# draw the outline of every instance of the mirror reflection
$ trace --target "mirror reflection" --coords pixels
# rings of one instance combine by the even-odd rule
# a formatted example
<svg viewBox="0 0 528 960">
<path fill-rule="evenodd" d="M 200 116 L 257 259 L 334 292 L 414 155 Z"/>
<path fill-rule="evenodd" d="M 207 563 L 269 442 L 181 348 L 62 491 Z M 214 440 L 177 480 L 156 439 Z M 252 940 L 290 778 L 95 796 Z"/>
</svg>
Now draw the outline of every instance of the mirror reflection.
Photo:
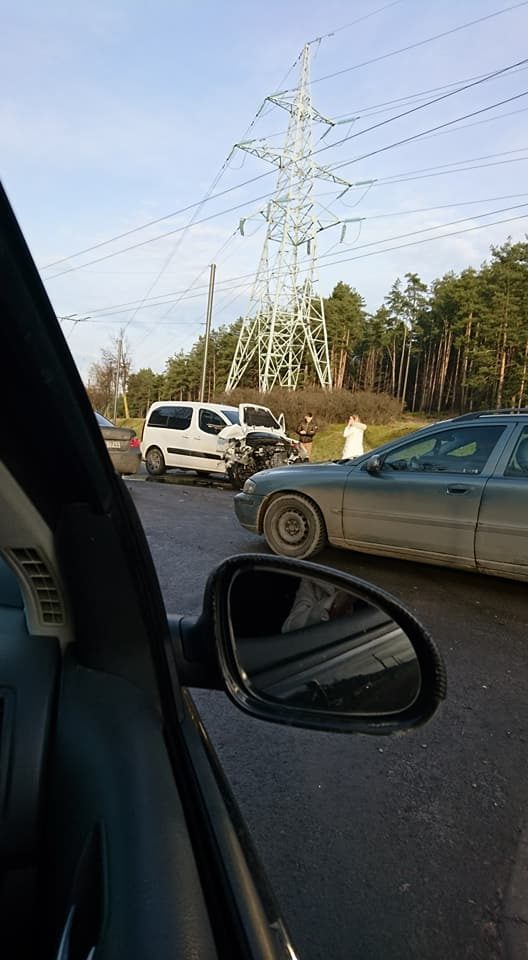
<svg viewBox="0 0 528 960">
<path fill-rule="evenodd" d="M 248 690 L 267 700 L 294 707 L 342 715 L 394 714 L 411 706 L 420 692 L 421 678 L 419 663 L 411 641 L 404 631 L 383 609 L 366 601 L 349 589 L 325 580 L 259 569 L 242 572 L 234 578 L 230 589 L 229 606 L 231 638 L 242 681 Z"/>
</svg>

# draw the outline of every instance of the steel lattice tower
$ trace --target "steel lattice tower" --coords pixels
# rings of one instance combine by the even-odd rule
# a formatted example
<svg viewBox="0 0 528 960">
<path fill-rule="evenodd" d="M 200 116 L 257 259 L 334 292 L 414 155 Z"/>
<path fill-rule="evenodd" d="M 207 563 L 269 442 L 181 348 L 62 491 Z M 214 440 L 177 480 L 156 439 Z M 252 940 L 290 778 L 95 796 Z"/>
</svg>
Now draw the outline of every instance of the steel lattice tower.
<svg viewBox="0 0 528 960">
<path fill-rule="evenodd" d="M 312 106 L 310 90 L 310 44 L 306 44 L 300 57 L 301 66 L 299 87 L 289 96 L 287 92 L 268 97 L 267 101 L 286 110 L 290 116 L 283 150 L 276 150 L 260 139 L 236 144 L 241 149 L 275 164 L 279 170 L 275 195 L 263 213 L 267 226 L 261 258 L 251 293 L 248 313 L 243 322 L 227 382 L 228 392 L 237 386 L 254 357 L 258 357 L 259 389 L 265 393 L 277 385 L 293 389 L 297 386 L 303 362 L 308 351 L 322 388 L 331 389 L 332 381 L 323 300 L 316 291 L 317 271 L 317 234 L 327 227 L 318 218 L 313 192 L 315 179 L 321 178 L 348 188 L 351 184 L 313 162 L 312 123 L 323 123 L 329 128 L 334 125 Z M 300 262 L 300 251 L 306 251 L 307 256 Z M 334 219 L 331 226 L 341 222 Z"/>
</svg>

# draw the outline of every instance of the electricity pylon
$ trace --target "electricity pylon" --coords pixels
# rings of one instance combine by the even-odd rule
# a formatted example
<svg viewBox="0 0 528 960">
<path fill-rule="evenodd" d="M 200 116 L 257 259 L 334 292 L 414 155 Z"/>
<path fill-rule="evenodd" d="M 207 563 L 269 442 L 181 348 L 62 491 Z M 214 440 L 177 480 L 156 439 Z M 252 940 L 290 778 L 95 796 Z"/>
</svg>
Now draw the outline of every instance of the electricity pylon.
<svg viewBox="0 0 528 960">
<path fill-rule="evenodd" d="M 228 392 L 236 387 L 256 355 L 258 359 L 259 389 L 265 393 L 277 385 L 294 390 L 297 386 L 303 362 L 309 354 L 321 386 L 330 390 L 332 381 L 323 299 L 316 291 L 317 271 L 317 235 L 322 230 L 342 222 L 334 218 L 328 224 L 319 220 L 312 188 L 317 177 L 342 186 L 341 195 L 352 185 L 335 175 L 329 169 L 316 165 L 313 158 L 312 123 L 321 123 L 331 128 L 335 122 L 324 117 L 312 106 L 310 90 L 310 44 L 305 44 L 301 56 L 300 84 L 291 95 L 286 92 L 267 97 L 267 101 L 287 111 L 290 115 L 284 146 L 279 151 L 261 139 L 237 143 L 240 149 L 276 164 L 279 170 L 275 194 L 262 214 L 266 221 L 266 233 L 259 265 L 251 293 L 248 313 L 243 321 L 227 383 Z M 304 248 L 308 257 L 301 260 L 300 253 Z"/>
</svg>

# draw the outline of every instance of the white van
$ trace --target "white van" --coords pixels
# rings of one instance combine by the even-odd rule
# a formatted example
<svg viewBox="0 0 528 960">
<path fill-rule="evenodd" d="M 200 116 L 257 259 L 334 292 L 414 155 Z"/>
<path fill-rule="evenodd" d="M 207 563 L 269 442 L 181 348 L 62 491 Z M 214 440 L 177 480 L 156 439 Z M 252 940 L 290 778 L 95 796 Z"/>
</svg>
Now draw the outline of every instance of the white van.
<svg viewBox="0 0 528 960">
<path fill-rule="evenodd" d="M 218 434 L 226 427 L 234 425 L 260 427 L 271 433 L 283 434 L 283 422 L 276 419 L 268 408 L 246 403 L 236 407 L 223 404 L 176 401 L 159 401 L 152 404 L 147 415 L 142 436 L 141 449 L 148 473 L 154 476 L 160 476 L 169 468 L 191 469 L 204 474 L 215 473 L 225 475 L 226 464 L 218 443 Z"/>
</svg>

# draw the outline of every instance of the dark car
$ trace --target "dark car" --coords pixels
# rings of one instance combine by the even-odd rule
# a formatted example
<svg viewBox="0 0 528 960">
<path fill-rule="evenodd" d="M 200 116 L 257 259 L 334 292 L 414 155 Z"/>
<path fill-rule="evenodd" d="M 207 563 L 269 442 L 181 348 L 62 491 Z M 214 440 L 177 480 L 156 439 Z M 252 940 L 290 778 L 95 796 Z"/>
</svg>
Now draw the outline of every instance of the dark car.
<svg viewBox="0 0 528 960">
<path fill-rule="evenodd" d="M 263 533 L 271 549 L 280 555 L 301 558 L 314 557 L 327 543 L 359 551 L 479 571 L 520 580 L 528 580 L 528 409 L 477 412 L 440 422 L 389 443 L 359 458 L 261 472 L 247 481 L 242 492 L 235 497 L 235 510 L 240 523 L 251 532 Z"/>
<path fill-rule="evenodd" d="M 134 475 L 139 468 L 141 461 L 140 441 L 133 429 L 125 427 L 119 427 L 96 411 L 95 416 L 101 430 L 102 435 L 113 466 L 117 473 L 123 475 Z"/>
<path fill-rule="evenodd" d="M 354 733 L 402 733 L 430 719 L 446 692 L 443 664 L 428 634 L 396 600 L 366 582 L 306 563 L 249 555 L 230 558 L 210 574 L 200 618 L 167 617 L 146 538 L 126 485 L 112 467 L 83 385 L 5 195 L 0 188 L 0 311 L 3 335 L 0 357 L 0 402 L 18 413 L 4 422 L 0 458 L 0 904 L 3 955 L 7 958 L 57 960 L 291 960 L 296 954 L 233 797 L 189 691 L 190 686 L 223 690 L 237 707 L 254 717 L 307 728 Z M 280 632 L 295 606 L 296 628 L 278 650 L 269 651 L 262 632 Z M 33 423 L 35 410 L 56 429 L 33 431 L 31 444 L 20 444 L 20 423 Z M 287 698 L 277 685 L 285 644 L 289 644 Z M 325 640 L 314 650 L 313 631 L 298 625 L 300 613 L 312 629 L 315 617 Z M 314 604 L 300 612 L 308 587 Z M 272 583 L 275 603 L 262 605 Z M 179 550 L 177 522 L 173 528 L 174 552 Z M 352 639 L 346 633 L 352 616 Z"/>
</svg>

